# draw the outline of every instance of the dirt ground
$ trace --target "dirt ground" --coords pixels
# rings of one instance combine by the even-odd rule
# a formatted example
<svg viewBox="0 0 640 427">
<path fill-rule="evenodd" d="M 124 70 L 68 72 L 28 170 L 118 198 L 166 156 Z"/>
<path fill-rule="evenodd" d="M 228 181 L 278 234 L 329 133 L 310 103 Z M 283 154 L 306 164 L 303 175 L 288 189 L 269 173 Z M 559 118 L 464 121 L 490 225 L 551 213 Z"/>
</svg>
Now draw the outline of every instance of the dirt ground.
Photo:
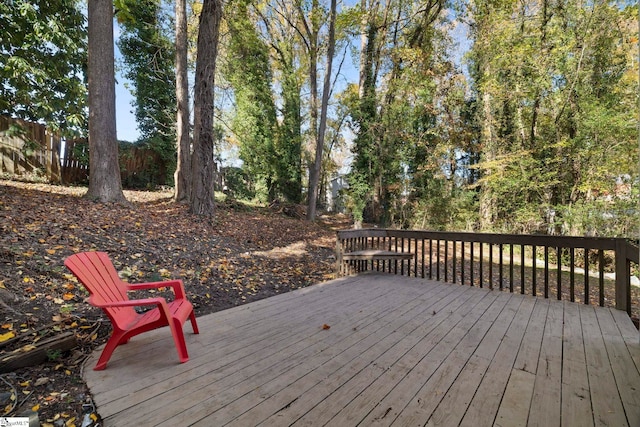
<svg viewBox="0 0 640 427">
<path fill-rule="evenodd" d="M 172 203 L 170 191 L 126 191 L 127 205 L 100 204 L 81 198 L 87 189 L 0 180 L 0 314 L 2 321 L 0 332 L 0 362 L 9 356 L 21 357 L 43 340 L 72 335 L 75 339 L 75 347 L 68 351 L 48 351 L 45 360 L 30 367 L 8 370 L 0 363 L 0 416 L 18 416 L 31 411 L 37 413 L 42 426 L 90 426 L 100 424 L 90 393 L 82 379 L 83 362 L 94 349 L 105 342 L 111 327 L 105 315 L 86 302 L 87 293 L 62 264 L 66 257 L 79 251 L 100 250 L 109 254 L 122 278 L 130 282 L 146 282 L 172 278 L 181 278 L 198 316 L 239 305 L 327 280 L 333 278 L 335 230 L 350 226 L 346 217 L 322 217 L 314 223 L 287 216 L 281 207 L 249 207 L 237 202 L 220 203 L 214 220 L 204 220 L 189 214 L 186 206 Z"/>
</svg>

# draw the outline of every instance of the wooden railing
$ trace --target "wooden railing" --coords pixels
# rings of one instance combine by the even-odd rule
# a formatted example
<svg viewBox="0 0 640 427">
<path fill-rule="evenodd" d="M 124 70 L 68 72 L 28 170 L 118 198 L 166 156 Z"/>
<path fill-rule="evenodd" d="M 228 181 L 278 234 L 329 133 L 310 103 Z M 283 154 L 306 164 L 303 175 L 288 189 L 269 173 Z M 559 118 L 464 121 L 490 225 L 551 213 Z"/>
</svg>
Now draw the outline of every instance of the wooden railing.
<svg viewBox="0 0 640 427">
<path fill-rule="evenodd" d="M 632 313 L 631 292 L 632 265 L 638 266 L 639 251 L 637 246 L 622 238 L 582 237 L 566 237 L 535 235 L 514 235 L 384 229 L 356 229 L 338 231 L 336 253 L 338 275 L 346 275 L 354 272 L 373 270 L 508 291 L 613 307 Z M 343 253 L 373 249 L 413 254 L 408 260 L 343 260 Z M 640 309 L 634 306 L 633 311 Z"/>
</svg>

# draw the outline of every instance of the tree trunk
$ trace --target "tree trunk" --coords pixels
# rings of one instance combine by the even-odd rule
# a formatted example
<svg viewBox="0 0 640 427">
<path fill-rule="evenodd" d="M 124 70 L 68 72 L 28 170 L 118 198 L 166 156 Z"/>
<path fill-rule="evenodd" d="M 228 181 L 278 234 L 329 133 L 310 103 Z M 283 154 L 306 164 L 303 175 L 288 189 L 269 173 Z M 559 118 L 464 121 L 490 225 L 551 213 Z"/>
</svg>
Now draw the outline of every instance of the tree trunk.
<svg viewBox="0 0 640 427">
<path fill-rule="evenodd" d="M 308 22 L 301 7 L 298 8 L 300 17 L 305 29 L 308 39 L 307 45 L 309 56 L 310 113 L 310 120 L 309 129 L 312 143 L 318 144 L 318 91 L 317 72 L 318 48 L 319 20 L 315 15 L 320 13 L 318 0 L 313 0 L 309 20 Z M 313 189 L 311 184 L 315 181 L 317 186 L 318 177 L 314 177 L 315 164 L 309 166 L 309 181 L 307 199 L 308 208 L 307 215 L 308 220 L 315 216 L 315 206 L 317 194 L 312 194 Z M 313 212 L 311 212 L 311 207 L 313 203 Z"/>
<path fill-rule="evenodd" d="M 323 91 L 321 105 L 320 121 L 316 143 L 315 160 L 313 167 L 310 171 L 310 188 L 307 215 L 307 219 L 311 221 L 315 220 L 318 195 L 319 180 L 322 162 L 322 157 L 326 127 L 328 104 L 331 87 L 331 75 L 332 65 L 335 47 L 335 31 L 336 9 L 336 0 L 331 0 L 331 5 L 329 26 L 328 43 Z"/>
<path fill-rule="evenodd" d="M 187 36 L 187 21 L 186 0 L 176 0 L 175 12 L 176 16 L 176 84 L 177 116 L 176 126 L 177 146 L 177 164 L 174 177 L 175 185 L 174 201 L 178 202 L 189 202 L 190 198 L 191 184 L 191 161 L 189 127 L 189 106 L 187 56 L 188 55 Z"/>
<path fill-rule="evenodd" d="M 222 12 L 222 0 L 204 0 L 199 26 L 194 96 L 194 151 L 192 157 L 192 181 L 191 212 L 198 215 L 213 216 L 215 208 L 214 191 L 214 185 L 216 173 L 216 167 L 214 159 L 214 134 L 213 129 L 215 69 L 218 44 L 219 28 Z"/>
<path fill-rule="evenodd" d="M 115 97 L 114 52 L 113 19 L 113 6 L 111 1 L 97 0 L 89 0 L 88 5 L 88 81 L 89 103 L 89 141 L 90 167 L 89 188 L 85 197 L 102 202 L 122 202 L 126 201 L 123 194 L 118 159 L 118 146 L 116 130 Z"/>
</svg>

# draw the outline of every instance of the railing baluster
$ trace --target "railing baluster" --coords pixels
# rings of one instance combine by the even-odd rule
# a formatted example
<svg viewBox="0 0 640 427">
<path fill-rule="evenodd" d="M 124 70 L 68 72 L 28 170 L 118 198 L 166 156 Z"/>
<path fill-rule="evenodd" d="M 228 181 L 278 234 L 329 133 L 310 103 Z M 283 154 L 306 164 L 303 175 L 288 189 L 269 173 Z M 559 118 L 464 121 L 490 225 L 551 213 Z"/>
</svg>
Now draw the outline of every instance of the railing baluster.
<svg viewBox="0 0 640 427">
<path fill-rule="evenodd" d="M 510 243 L 509 258 L 510 259 L 509 264 L 510 265 L 509 272 L 510 292 L 513 293 L 514 291 L 514 245 Z"/>
<path fill-rule="evenodd" d="M 422 265 L 421 266 L 422 274 L 422 278 L 425 278 L 425 240 L 424 238 L 420 241 L 422 242 L 421 247 L 421 261 Z"/>
<path fill-rule="evenodd" d="M 525 257 L 525 252 L 526 248 L 524 244 L 522 244 L 521 247 L 521 294 L 525 295 Z"/>
<path fill-rule="evenodd" d="M 464 277 L 465 279 L 465 242 L 461 240 L 461 285 L 465 285 Z"/>
<path fill-rule="evenodd" d="M 457 283 L 456 274 L 457 251 L 457 247 L 456 242 L 454 239 L 452 243 L 453 245 L 453 255 L 452 266 L 453 284 Z"/>
<path fill-rule="evenodd" d="M 499 289 L 503 291 L 503 244 L 499 244 Z"/>
<path fill-rule="evenodd" d="M 488 271 L 489 279 L 489 288 L 492 290 L 494 288 L 493 283 L 493 244 L 489 244 L 489 273 Z"/>
<path fill-rule="evenodd" d="M 475 262 L 474 255 L 474 243 L 472 240 L 470 243 L 470 286 L 474 286 L 474 266 Z"/>
<path fill-rule="evenodd" d="M 432 239 L 429 239 L 429 279 L 432 279 L 433 277 L 432 271 L 433 269 L 433 263 L 432 259 L 433 249 L 433 243 Z"/>
<path fill-rule="evenodd" d="M 537 295 L 537 282 L 536 284 L 537 276 L 537 250 L 536 245 L 532 245 L 532 295 L 535 296 Z"/>
<path fill-rule="evenodd" d="M 480 288 L 483 288 L 483 264 L 484 258 L 483 260 L 484 247 L 484 243 L 480 241 L 479 267 L 479 284 Z"/>
<path fill-rule="evenodd" d="M 585 247 L 584 260 L 584 291 L 585 295 L 584 300 L 584 304 L 590 304 L 590 300 L 589 277 L 589 249 Z"/>
<path fill-rule="evenodd" d="M 439 238 L 436 242 L 436 280 L 440 281 L 440 241 Z"/>
<path fill-rule="evenodd" d="M 549 247 L 545 245 L 544 248 L 544 294 L 545 298 L 549 298 Z"/>
<path fill-rule="evenodd" d="M 557 254 L 557 299 L 560 300 L 562 299 L 562 283 L 561 285 L 562 259 L 561 249 L 562 248 L 558 247 L 556 248 Z"/>
<path fill-rule="evenodd" d="M 570 249 L 570 300 L 571 302 L 575 302 L 575 250 L 572 246 Z"/>
<path fill-rule="evenodd" d="M 444 240 L 444 281 L 448 283 L 448 252 L 449 242 L 448 240 Z"/>
<path fill-rule="evenodd" d="M 599 267 L 599 305 L 604 306 L 605 297 L 604 292 L 604 252 L 601 248 L 598 253 Z"/>
</svg>

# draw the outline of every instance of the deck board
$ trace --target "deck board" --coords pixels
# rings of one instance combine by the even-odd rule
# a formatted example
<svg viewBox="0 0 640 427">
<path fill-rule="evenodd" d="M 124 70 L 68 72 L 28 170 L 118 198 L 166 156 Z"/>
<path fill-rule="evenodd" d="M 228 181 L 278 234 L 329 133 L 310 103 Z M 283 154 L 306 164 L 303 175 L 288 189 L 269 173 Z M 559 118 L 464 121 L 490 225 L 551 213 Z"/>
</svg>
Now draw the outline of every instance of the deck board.
<svg viewBox="0 0 640 427">
<path fill-rule="evenodd" d="M 201 334 L 193 335 L 188 324 L 184 326 L 190 361 L 180 365 L 167 328 L 134 337 L 128 345 L 118 347 L 105 371 L 91 371 L 100 353 L 91 356 L 83 373 L 105 426 L 267 425 L 271 426 L 437 425 L 501 426 L 538 425 L 640 425 L 640 344 L 637 332 L 626 314 L 610 309 L 385 274 L 367 274 L 343 278 L 198 318 Z"/>
</svg>

